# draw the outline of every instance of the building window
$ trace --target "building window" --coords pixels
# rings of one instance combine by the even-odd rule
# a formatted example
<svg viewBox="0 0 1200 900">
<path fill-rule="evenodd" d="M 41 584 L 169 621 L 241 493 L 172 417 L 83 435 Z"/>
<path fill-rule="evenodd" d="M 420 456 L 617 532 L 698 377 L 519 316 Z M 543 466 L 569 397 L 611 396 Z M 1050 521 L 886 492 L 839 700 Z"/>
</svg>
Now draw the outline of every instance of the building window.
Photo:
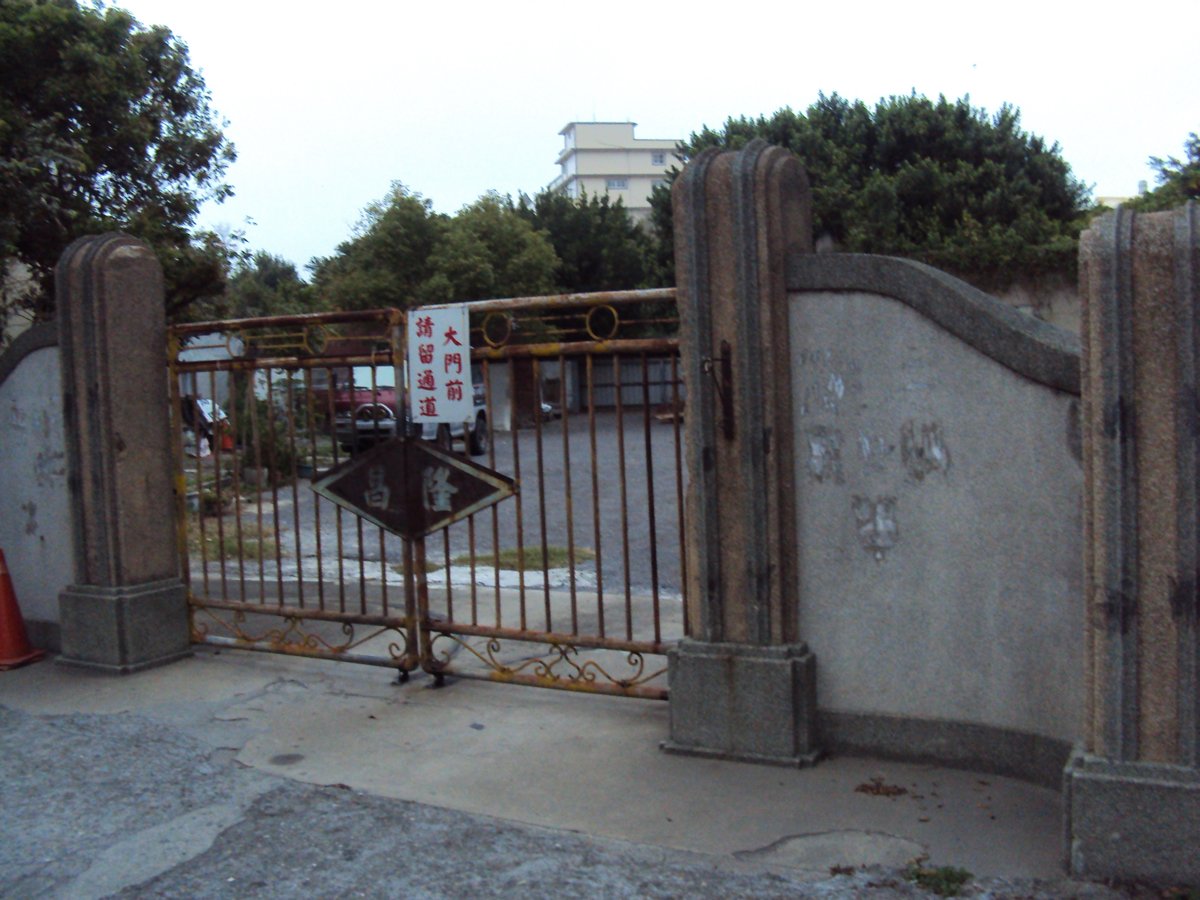
<svg viewBox="0 0 1200 900">
<path fill-rule="evenodd" d="M 608 178 L 606 181 L 606 190 L 627 190 L 629 186 L 627 178 Z"/>
<path fill-rule="evenodd" d="M 653 152 L 651 161 L 654 166 L 661 166 L 666 164 L 665 152 Z"/>
</svg>

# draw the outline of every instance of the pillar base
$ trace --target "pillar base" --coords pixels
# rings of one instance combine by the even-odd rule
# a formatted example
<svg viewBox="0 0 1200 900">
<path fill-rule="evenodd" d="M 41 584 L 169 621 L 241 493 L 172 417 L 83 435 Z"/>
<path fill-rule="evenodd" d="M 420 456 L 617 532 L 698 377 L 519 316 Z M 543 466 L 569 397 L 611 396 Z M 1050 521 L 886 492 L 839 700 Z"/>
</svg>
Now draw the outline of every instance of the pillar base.
<svg viewBox="0 0 1200 900">
<path fill-rule="evenodd" d="M 107 587 L 74 584 L 59 595 L 62 654 L 59 663 L 93 668 L 116 674 L 124 674 L 172 662 L 191 654 L 186 588 L 177 578 L 138 585 Z"/>
<path fill-rule="evenodd" d="M 817 742 L 816 659 L 804 644 L 773 646 L 702 642 L 685 638 L 669 655 L 670 709 L 670 739 L 661 745 L 666 752 L 798 767 L 812 764 L 821 756 Z"/>
<path fill-rule="evenodd" d="M 1200 769 L 1139 762 L 1118 762 L 1076 752 L 1064 771 L 1064 811 L 1068 868 L 1073 876 L 1095 880 L 1138 881 L 1167 885 L 1200 884 Z"/>
</svg>

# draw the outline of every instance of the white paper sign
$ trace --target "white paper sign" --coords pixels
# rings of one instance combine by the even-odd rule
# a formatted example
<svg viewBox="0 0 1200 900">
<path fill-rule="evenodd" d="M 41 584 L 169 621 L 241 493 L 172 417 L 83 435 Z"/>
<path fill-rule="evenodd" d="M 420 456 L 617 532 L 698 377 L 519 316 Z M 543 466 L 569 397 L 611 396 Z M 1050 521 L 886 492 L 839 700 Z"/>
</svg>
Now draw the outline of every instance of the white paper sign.
<svg viewBox="0 0 1200 900">
<path fill-rule="evenodd" d="M 408 311 L 407 328 L 410 415 L 413 423 L 436 422 L 461 423 L 475 419 L 471 373 L 469 319 L 466 305 L 449 306 L 423 307 Z"/>
</svg>

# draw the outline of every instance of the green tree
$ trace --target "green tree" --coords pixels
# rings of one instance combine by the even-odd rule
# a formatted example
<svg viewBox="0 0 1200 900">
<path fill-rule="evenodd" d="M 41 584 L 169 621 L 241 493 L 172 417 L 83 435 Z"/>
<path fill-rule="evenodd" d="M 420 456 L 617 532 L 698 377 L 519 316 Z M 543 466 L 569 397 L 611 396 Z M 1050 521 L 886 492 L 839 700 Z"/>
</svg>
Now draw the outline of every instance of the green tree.
<svg viewBox="0 0 1200 900">
<path fill-rule="evenodd" d="M 1184 204 L 1189 200 L 1200 199 L 1200 137 L 1193 131 L 1184 142 L 1185 155 L 1183 160 L 1173 157 L 1163 158 L 1151 156 L 1148 163 L 1156 172 L 1157 188 L 1133 201 L 1129 205 L 1139 211 L 1146 212 L 1168 210 Z"/>
<path fill-rule="evenodd" d="M 4 0 L 0 5 L 0 263 L 20 262 L 28 268 L 34 289 L 24 301 L 27 314 L 38 320 L 53 315 L 52 270 L 65 246 L 81 235 L 118 228 L 148 241 L 160 254 L 168 280 L 168 292 L 180 284 L 194 297 L 218 294 L 225 283 L 220 248 L 190 230 L 202 201 L 226 198 L 232 191 L 221 179 L 236 154 L 223 134 L 202 77 L 191 68 L 187 48 L 166 27 L 145 28 L 126 12 L 100 5 L 82 6 L 74 0 Z"/>
<path fill-rule="evenodd" d="M 517 212 L 510 198 L 489 192 L 475 202 L 461 209 L 448 224 L 446 236 L 429 259 L 435 273 L 420 293 L 421 303 L 457 302 L 500 297 L 533 296 L 552 292 L 558 259 L 551 243 Z"/>
<path fill-rule="evenodd" d="M 419 295 L 420 289 L 433 274 L 429 259 L 447 230 L 447 217 L 432 212 L 432 202 L 395 181 L 386 196 L 366 207 L 350 239 L 340 245 L 333 256 L 317 260 L 311 265 L 316 289 L 327 307 L 346 310 L 412 306 Z"/>
<path fill-rule="evenodd" d="M 582 196 L 577 201 L 558 193 L 543 191 L 533 198 L 522 195 L 516 207 L 518 214 L 549 239 L 559 260 L 555 276 L 556 290 L 567 293 L 621 290 L 657 286 L 653 266 L 654 243 L 645 230 L 634 222 L 620 200 L 612 203 L 607 195 Z"/>
<path fill-rule="evenodd" d="M 671 186 L 681 170 L 679 166 L 674 165 L 666 172 L 666 177 L 652 188 L 650 199 L 651 210 L 648 225 L 648 232 L 651 243 L 649 260 L 651 286 L 674 286 L 674 227 L 671 194 Z"/>
<path fill-rule="evenodd" d="M 227 314 L 238 318 L 295 314 L 317 311 L 315 294 L 312 288 L 301 279 L 294 264 L 282 258 L 259 250 L 245 263 L 236 268 L 229 282 L 226 299 Z"/>
<path fill-rule="evenodd" d="M 872 109 L 862 102 L 824 94 L 802 114 L 785 108 L 768 117 L 729 119 L 720 130 L 704 127 L 679 148 L 685 160 L 710 147 L 738 149 L 756 137 L 792 150 L 806 167 L 812 187 L 814 232 L 846 251 L 899 255 L 922 260 L 989 287 L 1002 287 L 1019 277 L 1053 271 L 1069 272 L 1074 264 L 1078 232 L 1085 219 L 1089 190 L 1073 176 L 1058 147 L 1021 130 L 1019 111 L 1006 105 L 993 115 L 970 105 L 969 99 L 933 101 L 915 94 L 882 100 Z M 656 224 L 668 214 L 669 192 L 659 190 L 653 199 Z"/>
<path fill-rule="evenodd" d="M 497 297 L 548 294 L 553 288 L 557 258 L 549 241 L 518 214 L 509 198 L 489 193 L 451 217 L 432 212 L 431 203 L 397 182 L 384 199 L 367 207 L 352 239 L 339 246 L 336 255 L 314 262 L 314 284 L 325 305 L 338 309 L 366 309 L 393 306 L 402 308 L 425 304 L 458 302 Z"/>
<path fill-rule="evenodd" d="M 164 271 L 167 318 L 173 322 L 193 322 L 225 317 L 229 313 L 226 294 L 229 271 L 245 263 L 248 251 L 243 247 L 244 237 L 239 233 L 224 237 L 212 231 L 199 230 L 180 240 L 174 239 L 153 241 L 144 233 L 140 236 L 152 243 Z"/>
</svg>

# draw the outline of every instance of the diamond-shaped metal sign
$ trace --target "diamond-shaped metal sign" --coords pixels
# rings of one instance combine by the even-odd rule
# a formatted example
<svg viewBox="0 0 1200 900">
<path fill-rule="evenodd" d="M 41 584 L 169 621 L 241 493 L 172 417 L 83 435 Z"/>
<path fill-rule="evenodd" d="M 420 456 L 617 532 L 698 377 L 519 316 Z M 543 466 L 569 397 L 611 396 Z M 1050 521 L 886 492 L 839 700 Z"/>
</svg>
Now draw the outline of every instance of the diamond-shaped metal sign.
<svg viewBox="0 0 1200 900">
<path fill-rule="evenodd" d="M 410 539 L 427 535 L 486 508 L 516 493 L 516 484 L 511 478 L 417 439 L 397 438 L 381 443 L 335 467 L 312 485 L 313 491 L 391 532 Z"/>
</svg>

